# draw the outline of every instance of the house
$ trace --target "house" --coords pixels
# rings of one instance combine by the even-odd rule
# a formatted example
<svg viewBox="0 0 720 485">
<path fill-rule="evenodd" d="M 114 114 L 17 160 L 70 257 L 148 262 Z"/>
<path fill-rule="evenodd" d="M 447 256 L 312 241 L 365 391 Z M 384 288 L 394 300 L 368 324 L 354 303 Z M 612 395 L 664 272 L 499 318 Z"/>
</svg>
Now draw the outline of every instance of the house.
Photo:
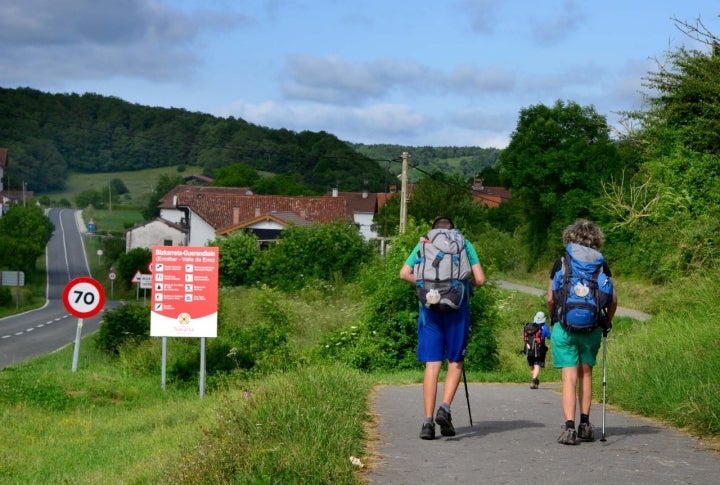
<svg viewBox="0 0 720 485">
<path fill-rule="evenodd" d="M 220 187 L 189 185 L 179 185 L 172 189 L 159 200 L 158 206 L 160 210 L 160 218 L 182 225 L 187 223 L 183 220 L 185 217 L 185 212 L 176 206 L 176 199 L 177 194 L 182 192 L 190 194 L 204 194 L 208 195 L 221 194 L 235 194 L 252 195 L 253 193 L 249 187 Z"/>
<path fill-rule="evenodd" d="M 251 232 L 257 237 L 259 242 L 264 245 L 268 242 L 277 240 L 280 236 L 281 232 L 292 225 L 299 226 L 308 226 L 314 223 L 304 219 L 292 212 L 275 212 L 260 215 L 223 230 L 217 232 L 218 236 L 227 236 L 241 229 Z"/>
<path fill-rule="evenodd" d="M 281 219 L 289 224 L 320 223 L 330 222 L 340 219 L 350 220 L 345 199 L 340 197 L 324 197 L 261 195 L 194 193 L 190 191 L 182 191 L 175 196 L 176 207 L 185 212 L 185 219 L 190 229 L 188 245 L 202 246 L 222 235 L 227 235 L 237 230 L 251 228 L 262 229 L 263 216 L 272 216 L 275 223 Z M 264 222 L 268 223 L 271 219 L 266 217 Z M 293 217 L 287 216 L 292 213 Z"/>
<path fill-rule="evenodd" d="M 187 245 L 187 228 L 159 217 L 151 221 L 136 225 L 125 231 L 126 252 L 136 248 L 142 248 L 151 249 L 154 245 L 177 246 Z"/>
<path fill-rule="evenodd" d="M 248 188 L 226 187 L 207 187 L 182 185 L 174 188 L 159 200 L 160 217 L 154 221 L 134 227 L 126 231 L 126 250 L 164 244 L 169 240 L 181 239 L 180 232 L 184 233 L 184 244 L 191 246 L 204 246 L 219 237 L 224 237 L 238 230 L 248 230 L 256 234 L 260 241 L 269 241 L 277 239 L 281 231 L 292 225 L 299 226 L 333 221 L 339 219 L 352 220 L 345 198 L 339 196 L 299 197 L 268 195 L 256 195 Z"/>
<path fill-rule="evenodd" d="M 343 197 L 347 203 L 348 211 L 352 214 L 354 222 L 365 240 L 377 239 L 378 234 L 374 224 L 374 217 L 378 210 L 378 193 L 369 193 L 366 189 L 361 192 L 339 192 L 338 189 L 333 189 L 331 193 L 327 194 L 333 197 Z"/>
<path fill-rule="evenodd" d="M 512 197 L 510 191 L 503 187 L 494 186 L 484 186 L 482 179 L 475 177 L 472 188 L 473 199 L 476 203 L 480 203 L 492 208 L 497 208 L 502 203 L 507 201 Z"/>
<path fill-rule="evenodd" d="M 9 190 L 9 185 L 7 191 L 3 183 L 5 169 L 9 164 L 8 148 L 0 147 L 0 218 L 8 210 L 11 203 L 20 204 L 25 204 L 26 201 L 34 198 L 34 193 L 30 191 L 25 190 L 25 181 L 22 182 L 23 190 Z"/>
</svg>

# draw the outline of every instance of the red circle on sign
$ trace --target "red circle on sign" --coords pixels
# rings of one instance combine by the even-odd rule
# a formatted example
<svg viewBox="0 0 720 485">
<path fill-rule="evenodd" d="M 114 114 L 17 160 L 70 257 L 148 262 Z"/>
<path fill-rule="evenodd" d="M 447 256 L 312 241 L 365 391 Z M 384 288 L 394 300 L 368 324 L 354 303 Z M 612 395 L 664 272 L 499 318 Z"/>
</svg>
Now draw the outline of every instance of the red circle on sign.
<svg viewBox="0 0 720 485">
<path fill-rule="evenodd" d="M 99 312 L 103 307 L 105 302 L 105 294 L 104 289 L 100 283 L 92 278 L 88 277 L 78 277 L 69 282 L 65 287 L 63 293 L 63 303 L 68 312 L 79 318 L 84 318 L 93 316 Z"/>
</svg>

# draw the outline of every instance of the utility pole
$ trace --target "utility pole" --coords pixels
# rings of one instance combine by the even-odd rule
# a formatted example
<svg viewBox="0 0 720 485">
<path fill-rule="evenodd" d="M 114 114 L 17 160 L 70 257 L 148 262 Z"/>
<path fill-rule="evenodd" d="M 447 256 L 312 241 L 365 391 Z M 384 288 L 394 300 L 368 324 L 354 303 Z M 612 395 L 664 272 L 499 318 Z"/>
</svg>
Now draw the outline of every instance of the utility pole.
<svg viewBox="0 0 720 485">
<path fill-rule="evenodd" d="M 409 155 L 408 152 L 402 152 L 401 191 L 400 212 L 399 229 L 400 235 L 405 233 L 407 217 L 407 192 L 408 164 Z"/>
</svg>

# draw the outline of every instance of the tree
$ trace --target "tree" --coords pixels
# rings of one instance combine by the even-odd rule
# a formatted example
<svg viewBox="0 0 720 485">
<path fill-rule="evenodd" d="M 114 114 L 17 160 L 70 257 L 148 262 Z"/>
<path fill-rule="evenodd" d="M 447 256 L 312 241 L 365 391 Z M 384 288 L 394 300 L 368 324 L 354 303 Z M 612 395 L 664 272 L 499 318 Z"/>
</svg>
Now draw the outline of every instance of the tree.
<svg viewBox="0 0 720 485">
<path fill-rule="evenodd" d="M 250 266 L 258 256 L 260 252 L 258 245 L 257 238 L 253 234 L 240 231 L 232 234 L 227 238 L 215 240 L 211 245 L 219 248 L 220 257 L 219 268 L 219 282 L 221 286 L 237 286 L 252 283 L 252 281 L 248 281 L 248 273 Z"/>
<path fill-rule="evenodd" d="M 506 149 L 500 155 L 499 169 L 503 185 L 512 190 L 527 223 L 526 239 L 530 249 L 530 266 L 548 251 L 548 235 L 561 233 L 563 227 L 580 217 L 595 218 L 592 209 L 594 200 L 599 197 L 603 181 L 607 181 L 621 169 L 615 144 L 610 140 L 606 119 L 595 111 L 593 107 L 581 107 L 577 103 L 557 101 L 554 106 L 536 105 L 521 110 L 517 126 Z"/>
<path fill-rule="evenodd" d="M 35 270 L 35 261 L 43 252 L 54 231 L 54 226 L 50 220 L 39 207 L 25 207 L 13 204 L 0 220 L 0 233 L 4 241 L 0 244 L 1 251 L 0 265 L 28 272 Z"/>
<path fill-rule="evenodd" d="M 184 180 L 180 175 L 172 175 L 163 173 L 160 176 L 155 188 L 149 199 L 148 206 L 143 212 L 143 216 L 147 221 L 160 215 L 160 210 L 158 206 L 160 199 L 164 196 L 171 190 L 177 186 L 182 184 Z"/>
<path fill-rule="evenodd" d="M 215 175 L 213 185 L 220 187 L 251 187 L 259 178 L 257 171 L 248 165 L 243 163 L 236 163 L 238 164 L 229 165 L 218 169 Z"/>
<path fill-rule="evenodd" d="M 136 248 L 120 256 L 117 263 L 117 268 L 119 279 L 124 282 L 129 287 L 133 278 L 137 271 L 144 273 L 147 271 L 148 266 L 152 259 L 152 255 L 149 249 L 142 248 Z"/>
<path fill-rule="evenodd" d="M 633 146 L 640 155 L 640 165 L 637 172 L 607 187 L 608 206 L 613 214 L 618 236 L 625 243 L 624 264 L 620 268 L 661 283 L 680 273 L 686 274 L 698 270 L 706 271 L 717 264 L 720 252 L 716 243 L 720 237 L 720 106 L 720 39 L 712 34 L 699 21 L 694 25 L 677 21 L 680 30 L 709 48 L 706 52 L 681 48 L 668 53 L 665 61 L 658 63 L 658 70 L 645 78 L 645 86 L 652 90 L 646 97 L 648 110 L 629 114 L 630 118 L 641 121 L 641 129 L 627 137 L 626 144 Z"/>
</svg>

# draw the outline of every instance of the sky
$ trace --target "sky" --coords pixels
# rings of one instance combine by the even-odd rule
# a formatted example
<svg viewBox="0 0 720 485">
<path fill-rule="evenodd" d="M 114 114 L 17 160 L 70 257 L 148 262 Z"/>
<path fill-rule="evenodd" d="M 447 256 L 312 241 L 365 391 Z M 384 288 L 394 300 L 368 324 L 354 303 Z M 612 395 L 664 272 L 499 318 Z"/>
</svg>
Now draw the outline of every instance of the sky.
<svg viewBox="0 0 720 485">
<path fill-rule="evenodd" d="M 27 87 L 50 93 L 96 93 L 147 106 L 172 107 L 224 117 L 235 117 L 260 126 L 297 131 L 325 131 L 351 143 L 504 148 L 512 137 L 521 110 L 540 104 L 551 106 L 559 101 L 594 107 L 614 128 L 621 129 L 621 112 L 643 108 L 644 79 L 664 61 L 667 53 L 682 46 L 706 51 L 708 47 L 685 35 L 673 19 L 693 25 L 699 19 L 715 36 L 720 36 L 720 2 L 711 0 L 233 0 L 0 0 L 0 87 L 9 88 Z"/>
</svg>

